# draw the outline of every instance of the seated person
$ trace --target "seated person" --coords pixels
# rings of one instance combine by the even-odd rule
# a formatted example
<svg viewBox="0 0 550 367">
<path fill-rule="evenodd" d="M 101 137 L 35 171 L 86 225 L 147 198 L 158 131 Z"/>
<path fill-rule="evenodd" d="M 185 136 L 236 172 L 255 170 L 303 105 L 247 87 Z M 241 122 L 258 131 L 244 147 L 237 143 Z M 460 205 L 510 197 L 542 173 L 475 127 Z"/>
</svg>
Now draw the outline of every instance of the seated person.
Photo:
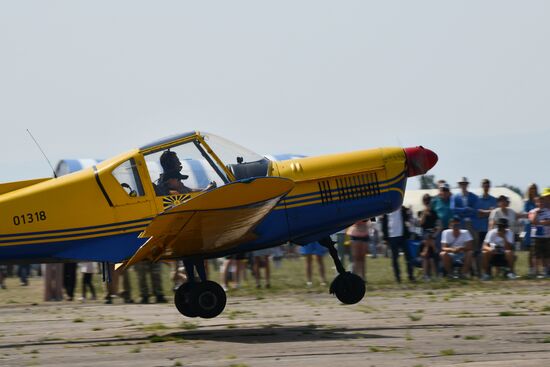
<svg viewBox="0 0 550 367">
<path fill-rule="evenodd" d="M 181 174 L 182 164 L 174 151 L 167 150 L 160 156 L 160 162 L 164 172 L 159 176 L 158 184 L 155 188 L 156 194 L 160 196 L 184 194 L 192 192 L 206 191 L 216 187 L 216 183 L 212 182 L 204 189 L 192 189 L 184 185 L 182 181 L 188 178 L 189 176 Z"/>
<path fill-rule="evenodd" d="M 443 231 L 442 233 L 441 244 L 442 248 L 440 254 L 443 264 L 448 276 L 452 276 L 452 270 L 453 266 L 462 266 L 461 278 L 465 278 L 469 273 L 472 255 L 473 243 L 473 238 L 468 230 L 460 229 L 461 218 L 458 216 L 453 216 L 449 222 L 450 228 Z"/>
<path fill-rule="evenodd" d="M 435 242 L 436 233 L 433 229 L 425 230 L 424 238 L 421 244 L 420 251 L 420 256 L 422 260 L 422 266 L 424 274 L 424 280 L 429 281 L 431 277 L 436 275 L 436 268 L 435 263 L 437 255 L 436 243 Z"/>
<path fill-rule="evenodd" d="M 174 171 L 169 171 L 164 173 L 163 173 L 159 179 L 158 184 L 156 187 L 156 193 L 161 196 L 172 195 L 184 194 L 195 191 L 184 185 L 182 181 L 188 178 L 188 176 Z"/>
<path fill-rule="evenodd" d="M 509 223 L 507 218 L 499 218 L 496 223 L 498 228 L 491 229 L 487 234 L 484 241 L 482 249 L 483 259 L 483 265 L 485 273 L 481 279 L 486 280 L 490 279 L 490 266 L 498 266 L 496 267 L 506 266 L 513 270 L 514 256 L 513 250 L 514 234 L 509 228 Z M 514 273 L 510 272 L 507 276 L 511 279 L 515 279 L 516 277 Z"/>
</svg>

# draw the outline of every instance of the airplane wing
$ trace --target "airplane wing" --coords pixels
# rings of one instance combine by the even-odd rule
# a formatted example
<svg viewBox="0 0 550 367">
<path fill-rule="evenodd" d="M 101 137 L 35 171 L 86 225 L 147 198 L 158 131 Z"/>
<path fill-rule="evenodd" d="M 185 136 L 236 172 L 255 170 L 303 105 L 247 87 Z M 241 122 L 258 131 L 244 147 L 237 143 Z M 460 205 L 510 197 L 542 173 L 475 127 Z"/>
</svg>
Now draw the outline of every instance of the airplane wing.
<svg viewBox="0 0 550 367">
<path fill-rule="evenodd" d="M 178 258 L 223 250 L 255 238 L 252 230 L 294 186 L 293 180 L 274 177 L 263 177 L 238 181 L 204 193 L 168 209 L 153 219 L 140 237 L 149 238 L 131 258 L 121 265 L 127 267 L 143 260 L 157 261 L 161 259 Z"/>
</svg>

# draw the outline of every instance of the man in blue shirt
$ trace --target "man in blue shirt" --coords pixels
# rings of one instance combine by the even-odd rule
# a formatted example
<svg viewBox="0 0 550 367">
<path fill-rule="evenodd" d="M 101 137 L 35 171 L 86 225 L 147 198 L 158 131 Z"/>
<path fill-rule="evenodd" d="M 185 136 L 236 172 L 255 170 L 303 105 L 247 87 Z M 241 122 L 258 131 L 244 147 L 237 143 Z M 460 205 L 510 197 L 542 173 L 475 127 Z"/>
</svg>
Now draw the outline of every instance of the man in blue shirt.
<svg viewBox="0 0 550 367">
<path fill-rule="evenodd" d="M 477 211 L 475 208 L 477 204 L 478 197 L 473 193 L 468 191 L 469 182 L 467 178 L 463 177 L 461 181 L 457 182 L 462 192 L 453 195 L 451 202 L 451 209 L 453 210 L 453 214 L 459 216 L 461 219 L 461 228 L 470 230 L 473 229 L 473 223 L 477 216 Z"/>
<path fill-rule="evenodd" d="M 483 179 L 481 183 L 483 193 L 478 198 L 475 208 L 477 211 L 477 215 L 473 223 L 474 227 L 478 235 L 478 243 L 480 246 L 476 247 L 473 254 L 476 267 L 478 271 L 478 275 L 482 276 L 481 267 L 481 245 L 484 241 L 488 231 L 488 219 L 491 211 L 497 207 L 497 199 L 488 193 L 491 187 L 491 183 L 489 179 Z"/>
</svg>

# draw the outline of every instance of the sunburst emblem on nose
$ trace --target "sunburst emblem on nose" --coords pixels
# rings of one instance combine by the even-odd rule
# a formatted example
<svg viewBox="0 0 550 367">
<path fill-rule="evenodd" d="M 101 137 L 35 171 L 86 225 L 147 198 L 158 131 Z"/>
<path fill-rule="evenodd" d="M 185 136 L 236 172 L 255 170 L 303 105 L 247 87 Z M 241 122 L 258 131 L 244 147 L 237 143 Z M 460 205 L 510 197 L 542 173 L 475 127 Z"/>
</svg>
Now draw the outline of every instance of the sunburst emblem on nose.
<svg viewBox="0 0 550 367">
<path fill-rule="evenodd" d="M 188 200 L 191 196 L 192 195 L 171 195 L 163 198 L 163 205 L 165 210 L 172 208 L 181 204 Z"/>
</svg>

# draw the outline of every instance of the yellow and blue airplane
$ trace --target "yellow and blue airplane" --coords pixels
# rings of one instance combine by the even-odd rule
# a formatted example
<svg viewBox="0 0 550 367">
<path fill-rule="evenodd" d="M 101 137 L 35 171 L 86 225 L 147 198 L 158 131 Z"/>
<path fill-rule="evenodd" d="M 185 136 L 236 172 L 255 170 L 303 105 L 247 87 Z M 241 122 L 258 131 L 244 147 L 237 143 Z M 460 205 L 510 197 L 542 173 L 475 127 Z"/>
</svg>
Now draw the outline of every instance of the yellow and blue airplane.
<svg viewBox="0 0 550 367">
<path fill-rule="evenodd" d="M 360 301 L 365 293 L 364 282 L 358 277 L 344 270 L 329 236 L 359 220 L 394 211 L 402 205 L 407 178 L 425 173 L 435 165 L 438 159 L 436 153 L 422 147 L 404 148 L 390 147 L 280 161 L 272 161 L 213 134 L 195 131 L 162 139 L 98 163 L 92 167 L 57 178 L 45 178 L 0 184 L 0 263 L 34 263 L 84 261 L 114 263 L 123 268 L 141 261 L 183 260 L 190 280 L 175 292 L 176 308 L 185 316 L 214 317 L 223 311 L 226 301 L 225 291 L 216 283 L 207 280 L 202 264 L 204 259 L 275 246 L 290 241 L 301 245 L 317 241 L 328 248 L 339 273 L 331 285 L 331 290 L 342 303 L 351 304 Z M 192 172 L 182 171 L 182 160 L 188 166 L 200 161 L 210 181 L 208 186 L 190 188 L 184 185 Z M 175 157 L 175 168 L 168 169 L 167 156 Z M 195 281 L 195 268 L 201 281 Z"/>
</svg>

